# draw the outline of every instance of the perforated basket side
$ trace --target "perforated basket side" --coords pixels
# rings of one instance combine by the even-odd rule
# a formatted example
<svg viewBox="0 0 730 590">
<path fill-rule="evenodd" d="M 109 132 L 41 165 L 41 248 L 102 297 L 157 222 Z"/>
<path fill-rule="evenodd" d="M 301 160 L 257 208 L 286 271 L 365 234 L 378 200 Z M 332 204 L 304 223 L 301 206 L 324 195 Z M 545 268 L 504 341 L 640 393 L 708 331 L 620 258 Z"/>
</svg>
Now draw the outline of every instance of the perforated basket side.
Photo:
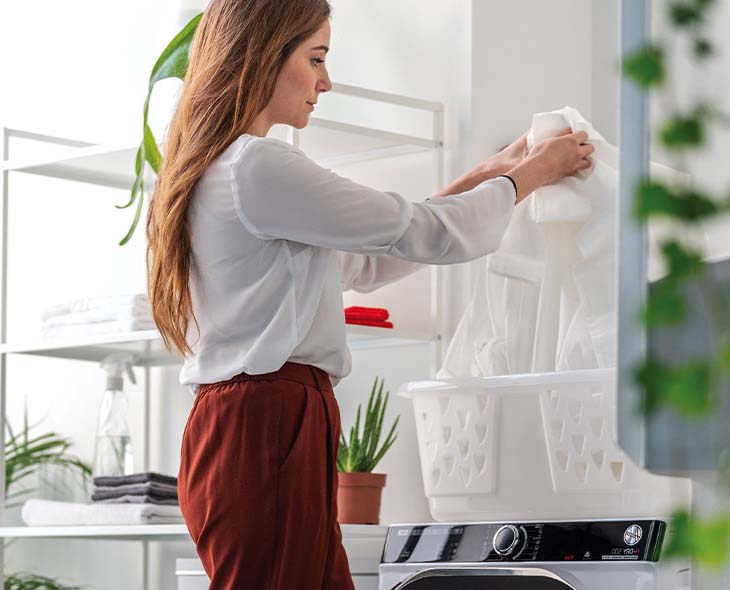
<svg viewBox="0 0 730 590">
<path fill-rule="evenodd" d="M 456 392 L 421 392 L 413 398 L 425 493 L 428 497 L 471 494 L 492 494 L 495 488 L 495 455 L 496 439 L 495 417 L 498 398 L 485 391 L 460 391 Z"/>
<path fill-rule="evenodd" d="M 610 492 L 622 490 L 627 470 L 633 467 L 614 440 L 615 426 L 615 389 L 614 380 L 594 383 L 575 384 L 565 383 L 546 387 L 539 393 L 545 437 L 553 486 L 556 492 Z"/>
</svg>

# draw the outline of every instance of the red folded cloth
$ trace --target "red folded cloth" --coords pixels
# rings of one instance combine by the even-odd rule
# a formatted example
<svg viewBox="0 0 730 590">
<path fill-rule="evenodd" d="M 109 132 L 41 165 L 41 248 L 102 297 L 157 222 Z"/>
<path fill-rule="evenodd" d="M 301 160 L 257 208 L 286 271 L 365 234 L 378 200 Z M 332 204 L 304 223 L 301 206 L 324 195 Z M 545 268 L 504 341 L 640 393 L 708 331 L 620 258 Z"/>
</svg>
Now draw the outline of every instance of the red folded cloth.
<svg viewBox="0 0 730 590">
<path fill-rule="evenodd" d="M 350 317 L 346 318 L 346 323 L 349 324 L 379 327 L 386 328 L 393 328 L 392 322 L 388 321 L 365 320 L 357 319 L 351 319 Z"/>
<path fill-rule="evenodd" d="M 389 313 L 387 309 L 381 308 L 376 308 L 357 306 L 352 306 L 345 308 L 345 316 L 349 319 L 356 319 L 374 321 L 386 321 L 389 317 Z"/>
</svg>

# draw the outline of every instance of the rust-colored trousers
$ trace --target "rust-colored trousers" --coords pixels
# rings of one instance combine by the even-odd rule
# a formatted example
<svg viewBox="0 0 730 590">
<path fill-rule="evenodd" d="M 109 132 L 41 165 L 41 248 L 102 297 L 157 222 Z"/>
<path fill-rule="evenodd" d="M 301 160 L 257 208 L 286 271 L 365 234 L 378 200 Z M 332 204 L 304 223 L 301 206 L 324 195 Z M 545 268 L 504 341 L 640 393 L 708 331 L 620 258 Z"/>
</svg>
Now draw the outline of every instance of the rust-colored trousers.
<svg viewBox="0 0 730 590">
<path fill-rule="evenodd" d="M 328 374 L 321 370 L 304 364 L 287 363 L 279 370 L 270 374 L 253 375 L 241 374 L 227 381 L 200 386 L 183 434 L 178 489 L 180 507 L 204 568 L 210 579 L 210 590 L 354 590 L 337 518 L 337 479 L 336 456 L 340 434 L 340 414 Z"/>
</svg>

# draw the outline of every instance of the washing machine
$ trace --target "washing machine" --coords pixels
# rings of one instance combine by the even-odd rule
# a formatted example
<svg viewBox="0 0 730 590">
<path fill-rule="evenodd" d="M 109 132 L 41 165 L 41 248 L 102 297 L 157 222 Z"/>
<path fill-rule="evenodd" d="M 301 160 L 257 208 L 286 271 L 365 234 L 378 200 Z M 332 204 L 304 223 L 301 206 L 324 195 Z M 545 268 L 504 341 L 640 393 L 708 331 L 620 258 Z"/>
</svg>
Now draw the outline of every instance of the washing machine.
<svg viewBox="0 0 730 590">
<path fill-rule="evenodd" d="M 660 520 L 612 520 L 545 521 L 401 524 L 389 526 L 379 568 L 379 590 L 663 590 L 670 586 L 659 585 L 657 564 L 667 524 Z M 681 588 L 683 571 L 672 573 L 671 588 Z"/>
</svg>

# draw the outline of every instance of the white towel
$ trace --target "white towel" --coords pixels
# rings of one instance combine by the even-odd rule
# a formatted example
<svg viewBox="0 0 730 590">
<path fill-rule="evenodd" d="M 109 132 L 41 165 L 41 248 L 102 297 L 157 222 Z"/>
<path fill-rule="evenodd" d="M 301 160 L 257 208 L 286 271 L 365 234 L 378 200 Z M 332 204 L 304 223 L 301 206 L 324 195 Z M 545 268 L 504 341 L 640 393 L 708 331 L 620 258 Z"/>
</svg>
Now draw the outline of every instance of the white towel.
<svg viewBox="0 0 730 590">
<path fill-rule="evenodd" d="M 89 504 L 64 502 L 35 499 L 30 499 L 24 503 L 21 513 L 22 520 L 29 526 L 96 525 L 172 524 L 185 523 L 179 506 L 173 506 L 149 504 L 103 504 L 97 503 Z"/>
<path fill-rule="evenodd" d="M 92 324 L 109 321 L 134 320 L 145 320 L 149 322 L 153 322 L 152 312 L 150 306 L 132 305 L 124 306 L 112 306 L 105 308 L 96 308 L 80 312 L 74 312 L 66 314 L 49 317 L 42 322 L 43 329 L 69 325 Z"/>
<path fill-rule="evenodd" d="M 43 312 L 41 318 L 42 322 L 51 317 L 67 314 L 88 311 L 92 309 L 105 308 L 117 306 L 139 306 L 143 308 L 150 306 L 148 295 L 144 293 L 134 294 L 106 295 L 81 298 L 76 300 L 55 305 L 50 307 Z"/>
<path fill-rule="evenodd" d="M 89 324 L 80 324 L 61 326 L 57 326 L 40 330 L 44 339 L 53 339 L 55 340 L 63 338 L 71 339 L 113 334 L 117 334 L 156 329 L 154 322 L 150 320 L 141 320 L 134 319 L 130 320 L 123 320 L 100 322 Z"/>
</svg>

